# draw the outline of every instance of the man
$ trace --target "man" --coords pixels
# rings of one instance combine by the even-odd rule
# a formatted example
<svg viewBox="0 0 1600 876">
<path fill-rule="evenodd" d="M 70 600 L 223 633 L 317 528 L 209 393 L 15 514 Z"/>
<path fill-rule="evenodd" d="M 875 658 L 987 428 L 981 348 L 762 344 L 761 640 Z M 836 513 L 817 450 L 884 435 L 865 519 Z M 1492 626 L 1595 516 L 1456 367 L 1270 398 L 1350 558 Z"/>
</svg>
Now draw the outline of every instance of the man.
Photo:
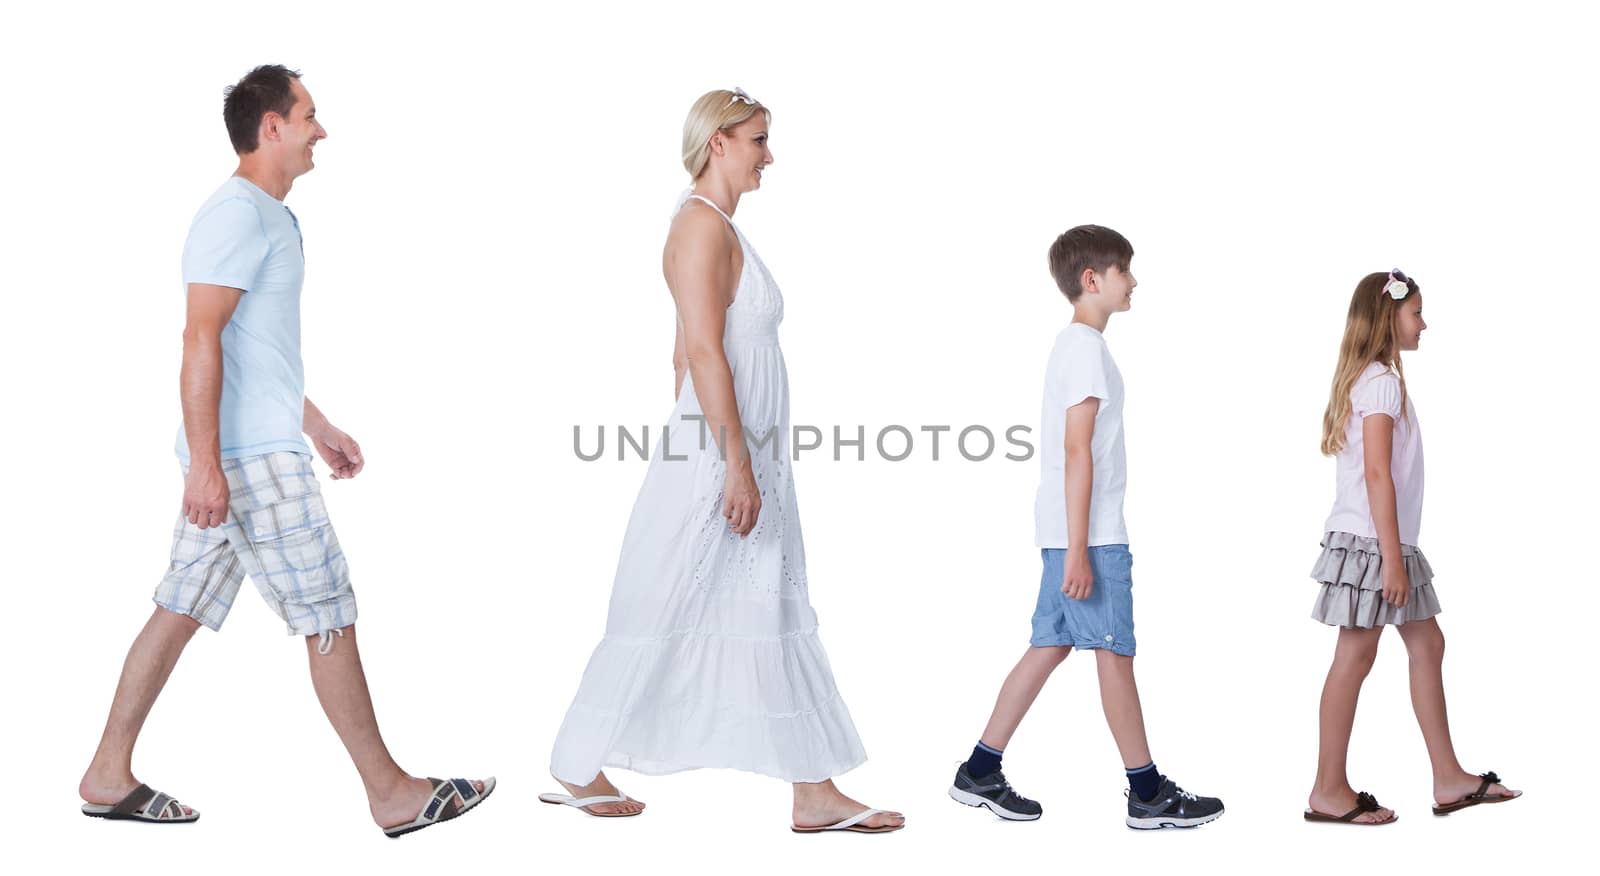
<svg viewBox="0 0 1600 876">
<path fill-rule="evenodd" d="M 193 822 L 200 813 L 134 779 L 130 758 L 141 727 L 186 644 L 201 625 L 219 630 L 246 573 L 292 634 L 305 637 L 316 695 L 363 779 L 373 820 L 392 837 L 456 817 L 488 798 L 496 782 L 413 778 L 395 763 L 379 734 L 355 638 L 356 605 L 344 558 L 323 503 L 302 431 L 338 479 L 355 477 L 365 465 L 359 446 L 304 396 L 299 307 L 304 261 L 298 220 L 283 202 L 295 179 L 312 169 L 314 148 L 327 135 L 298 73 L 273 64 L 254 69 L 226 92 L 223 117 L 240 164 L 235 173 L 202 207 L 191 225 L 182 260 L 188 301 L 180 384 L 183 417 L 176 448 L 186 476 L 169 569 L 154 594 L 157 608 L 129 650 L 100 745 L 79 787 L 85 815 L 165 824 Z"/>
</svg>

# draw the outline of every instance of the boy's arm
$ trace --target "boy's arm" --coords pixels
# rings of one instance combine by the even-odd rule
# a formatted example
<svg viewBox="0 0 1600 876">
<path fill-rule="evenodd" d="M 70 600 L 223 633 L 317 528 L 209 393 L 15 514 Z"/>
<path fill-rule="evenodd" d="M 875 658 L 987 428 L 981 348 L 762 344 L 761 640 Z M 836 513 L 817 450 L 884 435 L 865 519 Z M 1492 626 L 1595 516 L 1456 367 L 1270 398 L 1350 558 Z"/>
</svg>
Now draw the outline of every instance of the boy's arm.
<svg viewBox="0 0 1600 876">
<path fill-rule="evenodd" d="M 1405 572 L 1401 553 L 1395 488 L 1390 464 L 1395 420 L 1386 414 L 1379 413 L 1365 416 L 1362 423 L 1363 435 L 1364 473 L 1370 509 L 1380 547 L 1384 599 L 1397 607 L 1404 607 L 1409 600 L 1409 579 Z"/>
<path fill-rule="evenodd" d="M 1061 591 L 1070 599 L 1087 599 L 1092 593 L 1093 578 L 1088 556 L 1087 535 L 1093 478 L 1092 437 L 1099 399 L 1091 396 L 1067 409 L 1064 445 L 1065 453 L 1065 493 L 1068 527 L 1068 549 Z"/>
</svg>

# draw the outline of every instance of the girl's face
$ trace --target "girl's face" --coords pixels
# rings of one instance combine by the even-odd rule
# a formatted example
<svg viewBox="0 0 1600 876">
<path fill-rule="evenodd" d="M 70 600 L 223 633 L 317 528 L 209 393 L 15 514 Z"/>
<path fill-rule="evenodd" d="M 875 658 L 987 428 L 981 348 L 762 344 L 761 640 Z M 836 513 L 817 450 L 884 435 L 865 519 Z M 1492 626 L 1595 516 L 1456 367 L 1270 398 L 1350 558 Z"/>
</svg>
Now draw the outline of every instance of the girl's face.
<svg viewBox="0 0 1600 876">
<path fill-rule="evenodd" d="M 1395 337 L 1400 350 L 1405 351 L 1414 351 L 1418 349 L 1421 333 L 1428 327 L 1422 317 L 1422 294 L 1418 292 L 1409 296 L 1398 304 L 1394 317 Z"/>
<path fill-rule="evenodd" d="M 721 157 L 725 173 L 738 191 L 746 193 L 760 188 L 763 169 L 774 162 L 774 158 L 768 145 L 768 125 L 765 113 L 757 112 L 745 121 L 726 131 L 721 131 L 716 135 L 722 146 Z"/>
</svg>

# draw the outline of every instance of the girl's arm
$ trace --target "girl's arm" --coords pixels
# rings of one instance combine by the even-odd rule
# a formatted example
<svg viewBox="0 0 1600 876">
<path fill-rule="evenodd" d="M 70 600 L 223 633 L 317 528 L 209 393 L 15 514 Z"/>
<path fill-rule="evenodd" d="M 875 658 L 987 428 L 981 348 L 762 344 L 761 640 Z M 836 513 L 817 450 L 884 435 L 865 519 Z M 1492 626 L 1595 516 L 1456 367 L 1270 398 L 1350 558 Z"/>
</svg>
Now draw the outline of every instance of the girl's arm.
<svg viewBox="0 0 1600 876">
<path fill-rule="evenodd" d="M 1394 420 L 1388 414 L 1369 414 L 1363 418 L 1364 468 L 1370 510 L 1379 541 L 1382 565 L 1384 599 L 1397 607 L 1403 607 L 1408 603 L 1410 586 L 1401 555 L 1396 495 L 1391 469 Z"/>
</svg>

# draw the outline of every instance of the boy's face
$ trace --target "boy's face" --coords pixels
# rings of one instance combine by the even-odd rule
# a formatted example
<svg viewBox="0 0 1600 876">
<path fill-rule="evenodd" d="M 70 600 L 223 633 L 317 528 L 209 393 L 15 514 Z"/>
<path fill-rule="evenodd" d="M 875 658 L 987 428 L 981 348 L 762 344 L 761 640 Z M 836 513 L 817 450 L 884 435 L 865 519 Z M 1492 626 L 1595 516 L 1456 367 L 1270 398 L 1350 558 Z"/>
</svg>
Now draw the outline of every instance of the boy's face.
<svg viewBox="0 0 1600 876">
<path fill-rule="evenodd" d="M 1111 266 L 1101 273 L 1092 273 L 1089 282 L 1085 284 L 1085 293 L 1094 294 L 1100 306 L 1108 313 L 1127 311 L 1131 306 L 1131 296 L 1138 283 L 1130 269 L 1126 272 L 1115 266 Z"/>
</svg>

